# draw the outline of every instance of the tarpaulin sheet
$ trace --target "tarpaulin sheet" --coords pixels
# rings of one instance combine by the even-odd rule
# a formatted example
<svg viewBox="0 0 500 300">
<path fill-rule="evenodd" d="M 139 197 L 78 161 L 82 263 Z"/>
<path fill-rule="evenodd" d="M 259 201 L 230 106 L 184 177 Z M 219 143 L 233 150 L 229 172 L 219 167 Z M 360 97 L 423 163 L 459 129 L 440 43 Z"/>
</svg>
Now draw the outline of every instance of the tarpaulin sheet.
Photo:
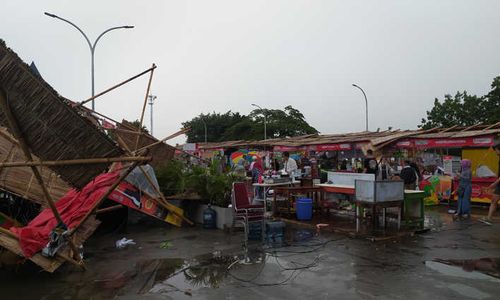
<svg viewBox="0 0 500 300">
<path fill-rule="evenodd" d="M 63 198 L 56 202 L 57 209 L 68 228 L 74 228 L 80 225 L 83 218 L 94 206 L 119 177 L 119 171 L 101 174 L 88 184 L 80 191 L 73 189 L 68 192 Z M 25 227 L 19 228 L 12 227 L 10 230 L 18 235 L 19 239 L 19 243 L 25 257 L 30 258 L 36 253 L 40 251 L 47 245 L 51 231 L 58 225 L 58 223 L 50 208 L 45 209 Z"/>
</svg>

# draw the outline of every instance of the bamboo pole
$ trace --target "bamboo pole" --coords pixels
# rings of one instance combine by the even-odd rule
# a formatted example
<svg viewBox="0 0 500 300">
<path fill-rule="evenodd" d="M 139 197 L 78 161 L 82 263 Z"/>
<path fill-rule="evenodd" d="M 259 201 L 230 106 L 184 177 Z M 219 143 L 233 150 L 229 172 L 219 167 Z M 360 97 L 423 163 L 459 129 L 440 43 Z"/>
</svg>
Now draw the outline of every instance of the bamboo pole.
<svg viewBox="0 0 500 300">
<path fill-rule="evenodd" d="M 138 132 L 142 131 L 142 127 L 145 111 L 147 104 L 148 97 L 150 92 L 150 89 L 154 72 L 154 69 L 153 69 L 150 74 L 150 75 L 147 87 L 144 101 L 139 123 Z M 137 150 L 139 142 L 140 137 L 138 134 L 136 141 L 136 143 L 134 149 Z"/>
<path fill-rule="evenodd" d="M 66 166 L 71 165 L 94 164 L 108 163 L 121 162 L 136 162 L 134 161 L 143 162 L 150 161 L 152 157 L 148 156 L 144 157 L 141 156 L 137 157 L 125 157 L 103 158 L 79 159 L 70 160 L 50 161 L 35 161 L 13 162 L 6 162 L 0 163 L 0 168 L 17 167 L 22 167 L 45 166 Z"/>
<path fill-rule="evenodd" d="M 75 107 L 81 106 L 105 94 L 129 82 L 149 72 L 153 72 L 153 70 L 157 67 L 154 63 L 152 66 L 152 67 L 146 70 L 141 73 L 134 76 L 110 88 L 94 96 L 75 105 Z"/>
<path fill-rule="evenodd" d="M 25 156 L 28 161 L 32 161 L 33 159 L 28 145 L 25 140 L 16 118 L 10 108 L 5 91 L 0 87 L 0 106 L 4 113 L 10 128 L 14 136 L 17 140 L 21 149 Z M 32 171 L 42 189 L 45 199 L 49 205 L 51 210 L 59 224 L 65 224 L 56 208 L 55 204 L 47 189 L 45 185 L 42 177 L 37 167 L 31 166 Z M 77 248 L 71 240 L 68 240 L 68 244 L 69 244 L 72 251 L 77 256 L 78 260 L 81 260 L 81 256 L 80 256 Z"/>
<path fill-rule="evenodd" d="M 110 129 L 106 129 L 109 130 L 118 132 L 129 133 L 127 134 L 142 135 L 147 135 L 147 133 L 143 131 L 137 132 L 139 131 L 135 131 L 123 129 L 113 128 L 108 128 Z"/>
<path fill-rule="evenodd" d="M 96 214 L 99 214 L 108 212 L 113 211 L 119 209 L 123 207 L 123 205 L 119 204 L 117 205 L 116 205 L 109 207 L 104 208 L 96 210 Z"/>
</svg>

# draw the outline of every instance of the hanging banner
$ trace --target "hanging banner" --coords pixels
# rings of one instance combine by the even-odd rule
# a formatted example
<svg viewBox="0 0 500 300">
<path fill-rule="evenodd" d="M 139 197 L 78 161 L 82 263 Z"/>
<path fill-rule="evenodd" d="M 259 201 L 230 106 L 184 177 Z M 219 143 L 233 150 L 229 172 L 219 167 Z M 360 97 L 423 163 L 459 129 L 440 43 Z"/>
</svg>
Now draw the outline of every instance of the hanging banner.
<svg viewBox="0 0 500 300">
<path fill-rule="evenodd" d="M 494 140 L 492 136 L 484 136 L 482 137 L 453 138 L 445 139 L 407 139 L 399 141 L 395 144 L 396 147 L 401 148 L 448 148 L 475 147 L 489 147 L 493 145 L 493 140 Z"/>
<path fill-rule="evenodd" d="M 273 149 L 273 151 L 278 152 L 293 151 L 297 151 L 304 150 L 305 147 L 297 146 L 274 146 Z"/>
<path fill-rule="evenodd" d="M 351 150 L 352 148 L 351 144 L 345 143 L 343 144 L 327 144 L 317 145 L 316 147 L 317 151 L 332 151 L 347 150 Z"/>
<path fill-rule="evenodd" d="M 195 143 L 187 143 L 182 146 L 183 147 L 183 151 L 189 152 L 193 152 L 197 150 L 197 144 Z"/>
</svg>

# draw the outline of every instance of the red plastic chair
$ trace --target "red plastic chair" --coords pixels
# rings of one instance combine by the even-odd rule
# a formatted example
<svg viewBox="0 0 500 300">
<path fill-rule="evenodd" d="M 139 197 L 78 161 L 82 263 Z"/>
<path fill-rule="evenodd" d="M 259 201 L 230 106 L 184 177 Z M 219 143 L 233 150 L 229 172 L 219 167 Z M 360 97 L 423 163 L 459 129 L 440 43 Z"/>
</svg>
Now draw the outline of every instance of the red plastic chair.
<svg viewBox="0 0 500 300">
<path fill-rule="evenodd" d="M 245 245 L 248 239 L 248 230 L 250 222 L 264 222 L 264 205 L 254 205 L 250 203 L 250 201 L 245 183 L 241 182 L 234 182 L 232 189 L 232 195 L 231 199 L 233 208 L 233 220 L 232 227 L 234 227 L 235 223 L 238 222 L 242 224 L 244 228 L 245 236 Z"/>
</svg>

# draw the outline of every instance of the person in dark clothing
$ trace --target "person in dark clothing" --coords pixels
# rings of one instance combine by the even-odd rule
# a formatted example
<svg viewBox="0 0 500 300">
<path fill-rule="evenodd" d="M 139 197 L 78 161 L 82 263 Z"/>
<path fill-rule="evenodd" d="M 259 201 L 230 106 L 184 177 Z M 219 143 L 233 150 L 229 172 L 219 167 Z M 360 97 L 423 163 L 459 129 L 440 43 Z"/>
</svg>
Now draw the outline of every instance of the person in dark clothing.
<svg viewBox="0 0 500 300">
<path fill-rule="evenodd" d="M 373 174 L 375 174 L 375 176 L 378 172 L 378 164 L 376 159 L 373 154 L 373 152 L 370 148 L 367 152 L 366 158 L 364 160 L 364 173 Z"/>
<path fill-rule="evenodd" d="M 417 176 L 418 182 L 422 181 L 422 176 L 418 167 L 416 163 L 414 162 L 410 162 L 410 167 L 412 167 L 415 171 Z"/>
<path fill-rule="evenodd" d="M 341 162 L 340 169 L 340 170 L 344 170 L 343 171 L 347 170 L 347 161 L 348 163 L 347 159 L 345 159 Z"/>
<path fill-rule="evenodd" d="M 401 171 L 399 176 L 404 182 L 405 189 L 414 190 L 415 190 L 416 186 L 417 176 L 416 172 L 414 168 L 410 166 L 410 161 L 404 161 L 403 167 Z"/>
</svg>

